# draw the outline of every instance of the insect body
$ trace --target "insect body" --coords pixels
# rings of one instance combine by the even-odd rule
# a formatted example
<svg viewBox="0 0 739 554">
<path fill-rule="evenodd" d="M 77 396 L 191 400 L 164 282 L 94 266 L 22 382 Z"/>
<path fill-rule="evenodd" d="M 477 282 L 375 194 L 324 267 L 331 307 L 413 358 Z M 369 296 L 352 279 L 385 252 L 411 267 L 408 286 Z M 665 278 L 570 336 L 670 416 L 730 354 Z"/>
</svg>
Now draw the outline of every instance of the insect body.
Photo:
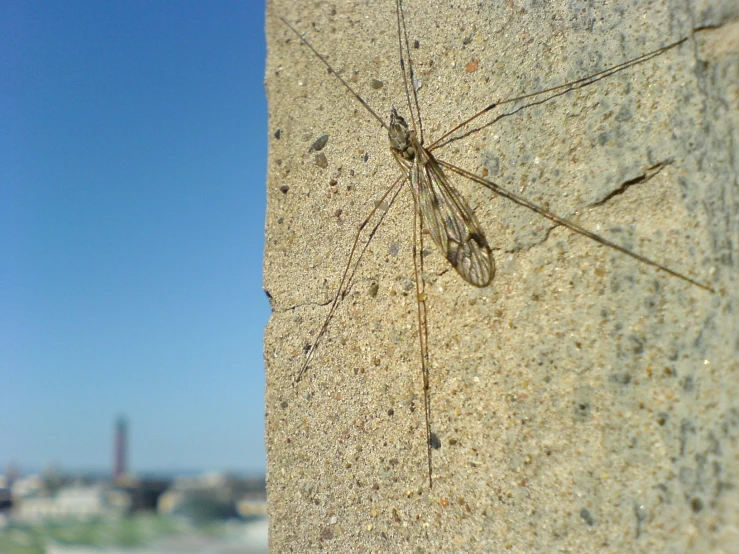
<svg viewBox="0 0 739 554">
<path fill-rule="evenodd" d="M 420 216 L 423 228 L 429 233 L 445 257 L 464 280 L 473 285 L 483 287 L 491 283 L 494 275 L 494 262 L 492 254 L 483 232 L 472 211 L 465 201 L 449 182 L 447 177 L 434 156 L 420 144 L 414 131 L 408 129 L 407 123 L 393 107 L 390 120 L 389 135 L 392 153 L 406 175 L 413 192 L 416 209 Z"/>
</svg>

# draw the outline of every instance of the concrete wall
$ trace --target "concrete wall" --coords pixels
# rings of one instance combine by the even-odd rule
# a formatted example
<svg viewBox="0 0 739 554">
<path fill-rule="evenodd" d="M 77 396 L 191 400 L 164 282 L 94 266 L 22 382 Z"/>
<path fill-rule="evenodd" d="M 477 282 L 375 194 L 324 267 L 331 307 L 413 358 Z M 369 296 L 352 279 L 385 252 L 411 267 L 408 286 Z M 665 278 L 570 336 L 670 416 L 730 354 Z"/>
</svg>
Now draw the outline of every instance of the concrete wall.
<svg viewBox="0 0 739 554">
<path fill-rule="evenodd" d="M 654 60 L 547 103 L 527 109 L 435 152 L 438 157 L 491 179 L 623 245 L 716 288 L 714 295 L 578 236 L 467 182 L 453 181 L 475 210 L 495 254 L 498 272 L 491 286 L 477 290 L 461 280 L 426 236 L 432 429 L 442 443 L 433 453 L 434 488 L 429 488 L 412 259 L 413 223 L 411 194 L 404 190 L 375 237 L 303 380 L 293 381 L 327 313 L 358 226 L 398 174 L 381 127 L 277 17 L 293 23 L 383 118 L 394 106 L 407 115 L 397 54 L 394 5 L 392 1 L 328 2 L 274 0 L 267 8 L 269 51 L 266 80 L 271 114 L 265 277 L 274 312 L 266 331 L 268 488 L 271 551 L 277 552 L 684 552 L 735 551 L 739 542 L 739 376 L 737 322 L 739 51 L 738 3 L 630 2 L 408 2 L 405 15 L 421 87 L 418 93 L 428 142 L 493 101 L 564 83 L 638 56 L 689 35 L 690 41 Z M 310 147 L 325 134 L 329 140 L 321 151 Z"/>
</svg>

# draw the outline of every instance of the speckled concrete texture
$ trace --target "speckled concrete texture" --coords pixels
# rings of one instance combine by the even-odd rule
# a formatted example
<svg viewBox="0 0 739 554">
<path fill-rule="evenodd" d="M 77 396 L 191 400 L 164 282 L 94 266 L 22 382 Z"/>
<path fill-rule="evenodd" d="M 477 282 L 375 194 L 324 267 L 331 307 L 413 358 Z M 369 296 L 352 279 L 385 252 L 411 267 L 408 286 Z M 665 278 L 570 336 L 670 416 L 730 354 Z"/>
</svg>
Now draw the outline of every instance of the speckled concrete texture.
<svg viewBox="0 0 739 554">
<path fill-rule="evenodd" d="M 475 211 L 495 252 L 497 273 L 491 286 L 477 290 L 461 280 L 426 236 L 425 263 L 429 317 L 431 425 L 442 446 L 433 452 L 434 487 L 429 488 L 412 258 L 413 222 L 411 193 L 404 189 L 367 249 L 352 284 L 301 382 L 293 381 L 329 310 L 358 226 L 398 175 L 383 129 L 278 18 L 291 22 L 383 118 L 394 106 L 407 115 L 397 51 L 393 1 L 322 2 L 272 1 L 266 10 L 269 47 L 266 82 L 271 112 L 265 283 L 274 311 L 266 332 L 268 489 L 271 552 L 739 552 L 739 385 L 737 293 L 739 178 L 739 7 L 736 2 L 631 1 L 611 3 L 516 0 L 504 2 L 406 2 L 406 16 L 427 143 L 492 102 L 572 81 L 689 36 L 689 41 L 651 61 L 496 122 L 493 114 L 481 120 L 476 132 L 435 151 L 437 157 L 486 177 L 616 242 L 716 288 L 712 294 L 599 245 L 459 179 L 452 181 Z"/>
</svg>

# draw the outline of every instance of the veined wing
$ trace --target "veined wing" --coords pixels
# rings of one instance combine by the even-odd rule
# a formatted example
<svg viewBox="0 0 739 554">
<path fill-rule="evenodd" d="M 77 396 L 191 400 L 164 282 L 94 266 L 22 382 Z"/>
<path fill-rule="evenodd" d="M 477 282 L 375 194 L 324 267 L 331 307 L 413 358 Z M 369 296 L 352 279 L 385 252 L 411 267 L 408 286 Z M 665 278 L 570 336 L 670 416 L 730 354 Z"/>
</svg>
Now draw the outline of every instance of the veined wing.
<svg viewBox="0 0 739 554">
<path fill-rule="evenodd" d="M 472 211 L 464 200 L 451 184 L 432 154 L 418 144 L 410 172 L 411 183 L 421 217 L 423 227 L 427 230 L 446 258 L 465 281 L 482 288 L 491 282 L 494 275 L 494 260 L 484 235 Z"/>
</svg>

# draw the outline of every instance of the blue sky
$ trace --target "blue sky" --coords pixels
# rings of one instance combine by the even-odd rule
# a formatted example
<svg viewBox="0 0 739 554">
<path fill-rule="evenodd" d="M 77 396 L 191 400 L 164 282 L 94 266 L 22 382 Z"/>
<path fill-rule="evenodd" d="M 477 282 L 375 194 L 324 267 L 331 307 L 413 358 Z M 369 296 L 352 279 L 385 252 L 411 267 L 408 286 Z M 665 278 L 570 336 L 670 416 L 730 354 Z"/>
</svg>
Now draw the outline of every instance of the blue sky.
<svg viewBox="0 0 739 554">
<path fill-rule="evenodd" d="M 270 309 L 261 287 L 267 137 L 264 85 L 264 2 L 187 0 L 106 2 L 92 1 L 4 2 L 0 8 L 0 391 L 0 472 L 10 460 L 29 470 L 53 463 L 66 470 L 111 468 L 114 418 L 125 414 L 130 424 L 130 466 L 134 471 L 203 470 L 264 471 L 262 334 Z"/>
</svg>

